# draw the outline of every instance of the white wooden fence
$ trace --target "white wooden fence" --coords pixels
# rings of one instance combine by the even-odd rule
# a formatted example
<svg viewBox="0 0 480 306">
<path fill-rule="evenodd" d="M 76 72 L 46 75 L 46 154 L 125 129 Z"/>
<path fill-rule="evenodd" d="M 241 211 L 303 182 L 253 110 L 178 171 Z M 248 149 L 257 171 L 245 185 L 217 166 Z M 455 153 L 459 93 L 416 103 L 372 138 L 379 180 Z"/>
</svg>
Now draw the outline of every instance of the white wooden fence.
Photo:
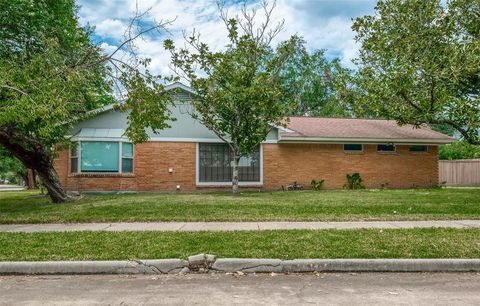
<svg viewBox="0 0 480 306">
<path fill-rule="evenodd" d="M 439 180 L 440 184 L 445 182 L 447 186 L 480 186 L 480 159 L 470 159 L 466 160 L 439 160 Z"/>
</svg>

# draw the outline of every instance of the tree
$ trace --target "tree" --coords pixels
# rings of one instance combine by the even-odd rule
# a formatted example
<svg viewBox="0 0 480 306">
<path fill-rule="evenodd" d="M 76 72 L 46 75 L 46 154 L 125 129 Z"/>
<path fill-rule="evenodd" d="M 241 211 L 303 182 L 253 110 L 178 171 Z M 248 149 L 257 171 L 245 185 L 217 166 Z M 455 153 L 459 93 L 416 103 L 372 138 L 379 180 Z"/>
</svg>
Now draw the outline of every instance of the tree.
<svg viewBox="0 0 480 306">
<path fill-rule="evenodd" d="M 473 144 L 480 143 L 478 131 L 480 124 L 480 21 L 480 2 L 469 0 L 449 0 L 444 6 L 440 0 L 381 0 L 377 2 L 375 15 L 357 18 L 352 27 L 356 32 L 356 39 L 361 45 L 359 56 L 355 62 L 358 66 L 358 72 L 347 78 L 343 85 L 344 99 L 348 101 L 359 115 L 365 112 L 370 112 L 378 116 L 394 119 L 400 124 L 411 124 L 418 126 L 425 123 L 430 124 L 451 126 L 461 134 L 465 140 Z"/>
<path fill-rule="evenodd" d="M 74 197 L 66 193 L 60 183 L 53 165 L 55 152 L 68 144 L 66 136 L 73 124 L 92 115 L 88 111 L 105 104 L 112 103 L 117 96 L 121 101 L 117 107 L 123 111 L 129 110 L 129 124 L 126 135 L 136 143 L 147 139 L 145 127 L 149 126 L 154 130 L 161 129 L 167 126 L 165 122 L 170 115 L 166 108 L 171 101 L 171 97 L 157 81 L 161 78 L 153 75 L 146 69 L 149 60 L 136 57 L 134 40 L 147 32 L 162 30 L 165 23 L 144 22 L 145 13 L 136 12 L 127 29 L 125 40 L 112 54 L 107 55 L 88 39 L 93 29 L 80 27 L 76 17 L 77 10 L 73 0 L 0 0 L 0 144 L 27 167 L 36 171 L 53 202 L 72 201 Z M 120 53 L 126 55 L 126 61 L 114 55 Z"/>
<path fill-rule="evenodd" d="M 171 40 L 165 41 L 165 48 L 172 53 L 172 65 L 180 75 L 188 80 L 196 92 L 192 103 L 195 109 L 192 116 L 211 130 L 230 147 L 233 162 L 232 171 L 232 193 L 238 196 L 238 165 L 241 157 L 251 155 L 253 151 L 265 139 L 272 127 L 285 125 L 284 115 L 289 111 L 281 102 L 282 90 L 279 73 L 291 55 L 299 39 L 295 36 L 285 42 L 281 43 L 274 56 L 269 56 L 269 47 L 273 39 L 283 27 L 283 22 L 270 27 L 272 12 L 276 4 L 269 5 L 266 1 L 261 1 L 261 8 L 265 22 L 256 27 L 254 18 L 258 9 L 248 10 L 244 3 L 241 16 L 229 18 L 223 4 L 219 3 L 220 15 L 226 26 L 230 43 L 224 51 L 214 51 L 206 44 L 201 42 L 199 34 L 195 33 L 185 38 L 193 51 L 186 48 L 176 49 Z"/>
<path fill-rule="evenodd" d="M 304 40 L 298 40 L 293 54 L 285 64 L 280 71 L 280 80 L 283 94 L 281 100 L 287 105 L 291 106 L 293 109 L 292 115 L 301 115 L 336 117 L 348 117 L 351 115 L 342 102 L 338 97 L 334 84 L 337 82 L 338 77 L 349 71 L 341 65 L 338 59 L 328 61 L 325 57 L 325 50 L 316 50 L 310 53 L 306 49 Z"/>
</svg>

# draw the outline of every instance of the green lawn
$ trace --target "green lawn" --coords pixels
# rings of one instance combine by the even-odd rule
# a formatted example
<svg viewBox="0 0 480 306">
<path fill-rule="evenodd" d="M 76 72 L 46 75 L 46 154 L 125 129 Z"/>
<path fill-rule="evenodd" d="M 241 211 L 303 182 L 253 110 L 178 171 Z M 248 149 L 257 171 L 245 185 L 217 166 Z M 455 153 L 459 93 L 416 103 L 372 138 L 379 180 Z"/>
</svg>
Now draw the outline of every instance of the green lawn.
<svg viewBox="0 0 480 306">
<path fill-rule="evenodd" d="M 151 221 L 302 221 L 391 220 L 475 219 L 480 219 L 480 188 L 460 189 L 433 189 L 336 191 L 274 192 L 251 192 L 234 199 L 229 193 L 177 194 L 90 195 L 75 203 L 61 204 L 51 204 L 48 198 L 40 196 L 34 192 L 0 192 L 0 223 L 90 222 Z"/>
<path fill-rule="evenodd" d="M 294 259 L 299 258 L 480 258 L 480 229 L 424 229 L 390 230 L 300 230 L 244 232 L 176 232 L 172 233 L 158 232 L 85 232 L 50 233 L 0 233 L 0 261 L 17 260 L 23 261 L 58 260 L 100 260 L 185 258 L 190 255 L 205 252 L 215 254 L 221 257 Z"/>
</svg>

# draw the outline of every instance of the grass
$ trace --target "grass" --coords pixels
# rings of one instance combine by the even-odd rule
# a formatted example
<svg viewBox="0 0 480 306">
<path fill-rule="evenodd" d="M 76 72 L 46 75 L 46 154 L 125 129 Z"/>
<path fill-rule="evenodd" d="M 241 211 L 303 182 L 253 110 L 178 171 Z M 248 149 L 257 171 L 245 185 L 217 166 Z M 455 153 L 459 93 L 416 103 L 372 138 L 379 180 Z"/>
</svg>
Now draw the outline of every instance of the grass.
<svg viewBox="0 0 480 306">
<path fill-rule="evenodd" d="M 307 258 L 480 258 L 480 229 L 438 229 L 406 229 L 380 230 L 376 229 L 354 230 L 300 230 L 244 232 L 177 232 L 173 233 L 157 232 L 74 232 L 52 233 L 0 233 L 0 261 L 84 260 L 160 259 L 165 258 L 185 258 L 190 255 L 205 252 L 215 254 L 220 257 L 255 258 L 279 258 L 284 259 Z"/>
<path fill-rule="evenodd" d="M 480 219 L 480 188 L 458 189 L 442 189 L 378 190 L 300 192 L 256 192 L 245 193 L 240 197 L 234 198 L 227 193 L 187 194 L 156 194 L 90 195 L 75 203 L 61 204 L 52 204 L 48 198 L 31 191 L 13 192 L 0 192 L 0 223 L 50 223 L 73 222 L 122 222 L 145 221 L 328 221 L 393 220 Z"/>
</svg>

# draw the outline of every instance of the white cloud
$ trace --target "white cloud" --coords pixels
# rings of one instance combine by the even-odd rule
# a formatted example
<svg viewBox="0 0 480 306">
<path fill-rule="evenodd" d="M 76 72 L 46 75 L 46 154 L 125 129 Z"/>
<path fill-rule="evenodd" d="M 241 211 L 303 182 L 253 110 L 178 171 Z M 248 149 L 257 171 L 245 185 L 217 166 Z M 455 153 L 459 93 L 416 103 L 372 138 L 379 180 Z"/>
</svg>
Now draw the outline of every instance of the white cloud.
<svg viewBox="0 0 480 306">
<path fill-rule="evenodd" d="M 276 39 L 274 43 L 287 39 L 290 35 L 297 34 L 305 38 L 309 49 L 328 49 L 327 54 L 337 54 L 341 59 L 343 64 L 351 66 L 351 59 L 355 57 L 359 47 L 354 42 L 354 34 L 351 29 L 351 18 L 373 11 L 374 0 L 277 0 L 277 6 L 274 12 L 274 22 L 285 18 L 285 29 Z M 151 70 L 157 73 L 168 74 L 172 73 L 168 66 L 170 61 L 170 56 L 163 48 L 163 39 L 168 38 L 173 39 L 176 45 L 183 46 L 184 42 L 182 32 L 191 33 L 194 29 L 200 33 L 203 41 L 216 49 L 221 48 L 227 44 L 226 31 L 222 21 L 218 17 L 218 12 L 215 0 L 143 0 L 138 2 L 138 7 L 141 12 L 151 7 L 150 16 L 157 21 L 175 20 L 168 28 L 171 34 L 149 36 L 137 41 L 138 50 L 141 55 L 152 59 Z M 96 27 L 95 34 L 108 43 L 105 47 L 113 48 L 112 41 L 118 41 L 122 38 L 126 25 L 136 9 L 136 2 L 132 0 L 80 0 L 80 22 L 84 24 L 88 23 Z M 228 9 L 231 16 L 239 14 L 239 4 L 231 4 Z M 251 5 L 258 5 L 254 1 Z"/>
<path fill-rule="evenodd" d="M 123 37 L 125 32 L 126 26 L 120 20 L 116 19 L 107 19 L 103 20 L 95 26 L 95 31 L 97 35 L 104 37 L 110 37 L 117 40 L 121 40 Z"/>
</svg>

